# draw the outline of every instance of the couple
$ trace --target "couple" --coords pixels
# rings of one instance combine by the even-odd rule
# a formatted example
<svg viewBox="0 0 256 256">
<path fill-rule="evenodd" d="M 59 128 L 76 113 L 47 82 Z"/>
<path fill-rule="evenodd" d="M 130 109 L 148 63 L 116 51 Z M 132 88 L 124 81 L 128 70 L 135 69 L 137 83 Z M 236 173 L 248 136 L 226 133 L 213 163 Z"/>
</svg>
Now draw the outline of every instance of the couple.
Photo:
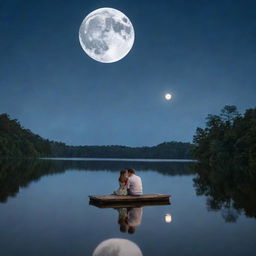
<svg viewBox="0 0 256 256">
<path fill-rule="evenodd" d="M 128 171 L 126 170 L 122 170 L 120 171 L 119 184 L 119 189 L 113 192 L 114 195 L 124 196 L 125 195 L 134 195 L 134 196 L 138 195 L 142 195 L 142 182 L 140 177 L 136 175 L 135 174 L 135 170 L 133 169 L 128 169 Z"/>
<path fill-rule="evenodd" d="M 133 234 L 135 231 L 136 226 L 140 225 L 141 224 L 143 212 L 142 207 L 138 207 L 134 208 L 117 208 L 119 215 L 118 223 L 120 226 L 120 231 L 125 233 L 128 232 L 129 234 Z M 128 226 L 128 230 L 127 228 Z"/>
</svg>

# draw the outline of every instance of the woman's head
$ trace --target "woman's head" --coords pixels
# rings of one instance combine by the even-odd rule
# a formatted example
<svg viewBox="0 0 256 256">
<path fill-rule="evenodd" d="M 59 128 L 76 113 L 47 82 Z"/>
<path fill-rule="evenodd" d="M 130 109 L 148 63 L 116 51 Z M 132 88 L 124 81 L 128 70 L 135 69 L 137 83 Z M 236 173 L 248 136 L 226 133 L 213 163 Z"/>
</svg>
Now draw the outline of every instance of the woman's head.
<svg viewBox="0 0 256 256">
<path fill-rule="evenodd" d="M 120 218 L 118 222 L 118 223 L 120 226 L 120 231 L 125 233 L 126 231 L 127 233 L 127 222 L 125 217 L 121 218 Z"/>
<path fill-rule="evenodd" d="M 126 182 L 127 180 L 127 171 L 128 170 L 124 169 L 120 171 L 120 175 L 119 180 L 121 182 Z"/>
<path fill-rule="evenodd" d="M 126 169 L 122 169 L 120 172 L 120 175 L 126 175 L 127 174 L 127 170 Z"/>
</svg>

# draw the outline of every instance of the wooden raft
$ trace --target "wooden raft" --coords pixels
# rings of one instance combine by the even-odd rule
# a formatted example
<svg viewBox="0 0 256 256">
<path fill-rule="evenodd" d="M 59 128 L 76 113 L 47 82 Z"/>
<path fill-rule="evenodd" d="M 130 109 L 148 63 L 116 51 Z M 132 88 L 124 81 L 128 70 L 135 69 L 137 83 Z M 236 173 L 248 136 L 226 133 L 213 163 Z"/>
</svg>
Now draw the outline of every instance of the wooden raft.
<svg viewBox="0 0 256 256">
<path fill-rule="evenodd" d="M 144 205 L 142 204 L 148 205 L 156 203 L 162 204 L 167 204 L 169 203 L 170 195 L 162 194 L 145 194 L 144 195 L 136 196 L 132 196 L 128 195 L 128 196 L 107 195 L 91 195 L 89 196 L 91 205 L 92 204 L 109 205 L 121 204 L 126 205 L 131 204 Z"/>
</svg>

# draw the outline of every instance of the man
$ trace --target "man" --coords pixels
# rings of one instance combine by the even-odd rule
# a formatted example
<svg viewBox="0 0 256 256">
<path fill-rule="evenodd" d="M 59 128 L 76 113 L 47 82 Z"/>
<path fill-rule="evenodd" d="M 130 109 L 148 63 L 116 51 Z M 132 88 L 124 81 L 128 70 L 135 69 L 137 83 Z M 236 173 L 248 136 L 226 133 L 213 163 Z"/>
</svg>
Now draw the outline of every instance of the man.
<svg viewBox="0 0 256 256">
<path fill-rule="evenodd" d="M 142 182 L 140 177 L 136 175 L 135 174 L 135 170 L 133 169 L 128 169 L 128 195 L 142 195 Z"/>
</svg>

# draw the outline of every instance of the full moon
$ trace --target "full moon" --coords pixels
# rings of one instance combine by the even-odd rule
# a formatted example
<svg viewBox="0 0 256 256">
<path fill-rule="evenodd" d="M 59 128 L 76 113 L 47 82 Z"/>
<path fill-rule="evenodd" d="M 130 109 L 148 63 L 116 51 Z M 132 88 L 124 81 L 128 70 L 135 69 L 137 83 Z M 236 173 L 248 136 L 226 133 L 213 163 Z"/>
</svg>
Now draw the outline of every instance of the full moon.
<svg viewBox="0 0 256 256">
<path fill-rule="evenodd" d="M 80 27 L 79 32 L 79 40 L 81 45 L 86 54 L 95 60 L 104 63 L 110 63 L 118 61 L 125 57 L 129 52 L 133 46 L 135 35 L 133 26 L 131 22 L 127 16 L 121 12 L 115 9 L 111 8 L 100 8 L 88 14 L 84 19 Z"/>
<path fill-rule="evenodd" d="M 104 241 L 99 244 L 96 248 L 93 253 L 93 256 L 143 256 L 141 251 L 139 247 L 136 244 L 129 240 L 125 239 L 116 238 L 112 238 Z"/>
<path fill-rule="evenodd" d="M 170 93 L 166 93 L 165 96 L 166 101 L 167 100 L 171 100 L 172 96 Z"/>
</svg>

